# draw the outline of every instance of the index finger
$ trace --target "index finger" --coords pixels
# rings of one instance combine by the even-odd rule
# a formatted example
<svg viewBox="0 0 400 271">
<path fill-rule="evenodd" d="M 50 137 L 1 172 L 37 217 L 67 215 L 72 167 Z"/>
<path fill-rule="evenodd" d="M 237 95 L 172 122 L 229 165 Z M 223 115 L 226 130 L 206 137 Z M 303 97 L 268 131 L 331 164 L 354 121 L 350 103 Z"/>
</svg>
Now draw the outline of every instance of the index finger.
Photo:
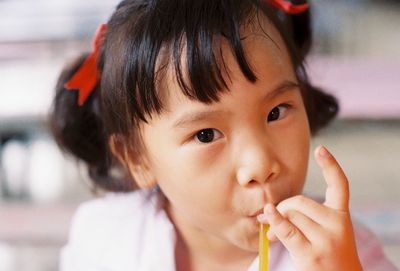
<svg viewBox="0 0 400 271">
<path fill-rule="evenodd" d="M 321 167 L 324 178 L 327 184 L 326 194 L 325 205 L 336 210 L 347 211 L 349 210 L 349 185 L 348 180 L 345 174 L 340 166 L 336 160 L 330 152 L 323 146 L 316 147 L 316 149 L 314 154 L 317 162 L 320 167 Z"/>
</svg>

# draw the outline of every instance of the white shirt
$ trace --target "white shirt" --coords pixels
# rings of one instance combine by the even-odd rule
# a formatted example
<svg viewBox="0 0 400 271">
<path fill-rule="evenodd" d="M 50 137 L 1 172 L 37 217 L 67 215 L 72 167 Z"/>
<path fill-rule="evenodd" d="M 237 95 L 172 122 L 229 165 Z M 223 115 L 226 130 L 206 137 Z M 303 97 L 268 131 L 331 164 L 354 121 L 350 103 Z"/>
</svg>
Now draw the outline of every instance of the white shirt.
<svg viewBox="0 0 400 271">
<path fill-rule="evenodd" d="M 74 216 L 70 232 L 68 244 L 62 249 L 60 263 L 60 271 L 175 271 L 175 232 L 174 227 L 162 208 L 157 207 L 157 195 L 148 191 L 137 191 L 128 193 L 112 193 L 102 198 L 92 200 L 81 205 Z M 362 262 L 364 271 L 393 271 L 397 270 L 385 257 L 378 240 L 370 231 L 360 226 L 355 226 L 358 253 Z M 288 253 L 281 243 L 277 242 L 270 246 L 269 269 L 273 271 L 295 271 Z M 246 271 L 258 271 L 258 256 L 249 267 Z"/>
</svg>

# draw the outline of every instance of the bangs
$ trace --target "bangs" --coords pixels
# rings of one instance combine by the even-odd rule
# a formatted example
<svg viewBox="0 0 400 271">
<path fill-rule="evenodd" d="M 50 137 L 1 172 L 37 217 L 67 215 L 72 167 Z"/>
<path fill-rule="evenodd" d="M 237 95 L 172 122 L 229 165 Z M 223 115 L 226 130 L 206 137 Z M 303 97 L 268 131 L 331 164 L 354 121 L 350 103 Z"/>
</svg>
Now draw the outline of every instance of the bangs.
<svg viewBox="0 0 400 271">
<path fill-rule="evenodd" d="M 249 18 L 250 13 L 255 11 L 250 6 L 234 7 L 227 5 L 223 6 L 220 1 L 204 1 L 204 4 L 193 0 L 189 7 L 179 6 L 176 18 L 184 18 L 187 20 L 178 20 L 173 22 L 174 32 L 179 33 L 178 36 L 173 36 L 171 41 L 169 41 L 172 45 L 172 54 L 173 68 L 179 85 L 186 96 L 192 99 L 195 99 L 205 103 L 209 103 L 213 101 L 218 101 L 218 93 L 228 88 L 222 73 L 230 74 L 225 64 L 222 52 L 222 40 L 226 40 L 242 72 L 247 79 L 253 82 L 257 79 L 246 59 L 242 45 L 240 29 L 251 20 Z M 186 70 L 182 70 L 182 59 L 186 59 Z M 186 55 L 182 56 L 185 51 Z"/>
<path fill-rule="evenodd" d="M 107 106 L 111 106 L 115 110 L 115 114 L 132 116 L 133 120 L 147 121 L 155 113 L 160 114 L 164 109 L 161 97 L 164 96 L 163 80 L 167 69 L 172 70 L 183 94 L 190 99 L 206 103 L 211 103 L 219 100 L 219 94 L 228 90 L 224 76 L 229 79 L 229 71 L 225 64 L 222 53 L 222 40 L 226 43 L 244 76 L 253 83 L 257 79 L 246 58 L 242 43 L 241 30 L 249 25 L 260 24 L 258 16 L 260 8 L 267 12 L 264 7 L 259 7 L 257 1 L 250 1 L 168 0 L 160 1 L 123 1 L 118 7 L 116 13 L 135 13 L 136 19 L 128 17 L 110 20 L 105 47 L 105 55 L 102 59 L 108 59 L 103 68 L 102 85 L 102 95 Z M 117 132 L 126 133 L 127 128 Z M 125 108 L 126 112 L 122 112 L 121 108 Z"/>
</svg>

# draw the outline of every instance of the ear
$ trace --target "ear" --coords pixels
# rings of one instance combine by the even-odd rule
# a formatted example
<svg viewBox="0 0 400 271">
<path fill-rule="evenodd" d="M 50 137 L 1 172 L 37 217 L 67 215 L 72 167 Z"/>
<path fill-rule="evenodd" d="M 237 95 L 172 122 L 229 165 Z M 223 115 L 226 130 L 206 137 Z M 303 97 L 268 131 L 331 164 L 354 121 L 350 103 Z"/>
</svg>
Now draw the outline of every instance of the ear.
<svg viewBox="0 0 400 271">
<path fill-rule="evenodd" d="M 120 138 L 116 135 L 112 135 L 109 140 L 109 145 L 110 149 L 113 154 L 128 171 L 133 179 L 140 188 L 148 189 L 153 187 L 158 183 L 154 175 L 144 154 L 141 154 L 139 159 L 139 151 L 130 151 Z"/>
</svg>

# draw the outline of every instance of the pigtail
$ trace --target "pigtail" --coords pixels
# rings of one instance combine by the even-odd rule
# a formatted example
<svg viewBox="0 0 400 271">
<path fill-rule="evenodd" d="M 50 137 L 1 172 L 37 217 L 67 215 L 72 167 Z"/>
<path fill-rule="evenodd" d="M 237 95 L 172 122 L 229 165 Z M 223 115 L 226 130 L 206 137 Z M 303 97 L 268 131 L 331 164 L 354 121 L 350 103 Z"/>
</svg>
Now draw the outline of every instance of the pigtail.
<svg viewBox="0 0 400 271">
<path fill-rule="evenodd" d="M 125 178 L 117 178 L 111 174 L 113 168 L 118 167 L 118 163 L 112 156 L 108 145 L 107 138 L 103 122 L 101 116 L 101 108 L 99 98 L 99 84 L 97 84 L 91 94 L 81 107 L 78 103 L 78 91 L 66 89 L 65 85 L 83 64 L 88 55 L 86 54 L 81 56 L 63 70 L 58 79 L 56 86 L 56 92 L 49 118 L 50 129 L 54 137 L 56 142 L 62 151 L 73 156 L 82 161 L 87 165 L 90 178 L 94 181 L 95 188 L 101 188 L 110 191 L 126 191 L 132 189 L 126 185 L 133 182 L 127 182 Z"/>
<path fill-rule="evenodd" d="M 305 105 L 309 121 L 310 130 L 313 135 L 317 134 L 319 130 L 328 125 L 337 115 L 339 111 L 339 105 L 338 101 L 334 96 L 329 94 L 325 92 L 321 89 L 312 85 L 308 82 L 304 83 L 304 87 L 309 94 L 306 94 Z"/>
<path fill-rule="evenodd" d="M 290 26 L 292 33 L 293 40 L 301 56 L 305 57 L 309 52 L 311 48 L 312 35 L 311 24 L 311 17 L 310 8 L 305 11 L 301 13 L 289 16 Z M 308 1 L 292 1 L 293 3 L 298 4 L 303 4 Z"/>
</svg>

